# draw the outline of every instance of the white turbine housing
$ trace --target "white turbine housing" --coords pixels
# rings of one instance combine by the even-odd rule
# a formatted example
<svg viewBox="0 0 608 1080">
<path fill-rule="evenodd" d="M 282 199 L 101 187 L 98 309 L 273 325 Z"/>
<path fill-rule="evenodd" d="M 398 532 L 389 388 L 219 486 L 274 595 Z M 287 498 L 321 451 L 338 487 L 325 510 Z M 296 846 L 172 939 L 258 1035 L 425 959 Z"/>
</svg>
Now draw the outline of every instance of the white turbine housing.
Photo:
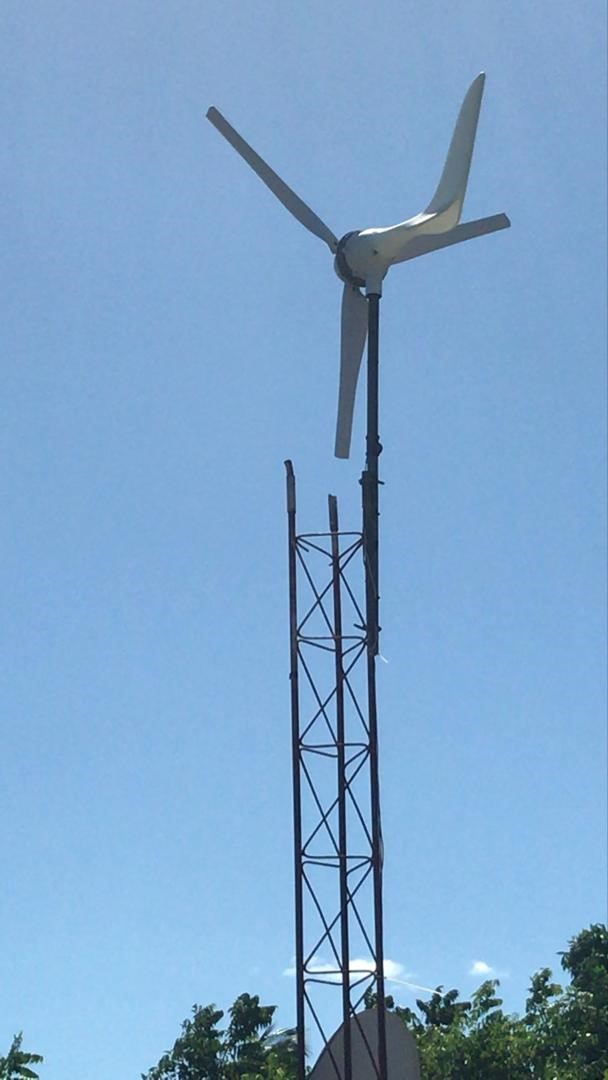
<svg viewBox="0 0 608 1080">
<path fill-rule="evenodd" d="M 337 275 L 346 283 L 357 288 L 366 287 L 368 292 L 381 293 L 381 284 L 390 266 L 390 261 L 386 257 L 386 251 L 376 237 L 385 230 L 368 229 L 363 231 L 347 233 L 339 242 L 334 264 Z"/>
</svg>

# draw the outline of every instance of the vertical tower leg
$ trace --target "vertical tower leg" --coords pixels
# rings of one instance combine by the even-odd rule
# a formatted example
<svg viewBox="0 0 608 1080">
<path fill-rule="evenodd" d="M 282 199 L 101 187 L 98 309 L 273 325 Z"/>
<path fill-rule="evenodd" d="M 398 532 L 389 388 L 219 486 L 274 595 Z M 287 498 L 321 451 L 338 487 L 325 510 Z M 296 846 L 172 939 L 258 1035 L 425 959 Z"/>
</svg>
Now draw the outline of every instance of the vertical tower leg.
<svg viewBox="0 0 608 1080">
<path fill-rule="evenodd" d="M 337 501 L 334 496 L 329 496 L 329 522 L 332 559 L 332 592 L 333 596 L 336 709 L 336 748 L 337 770 L 340 910 L 341 948 L 342 1018 L 344 1027 L 343 1056 L 343 1080 L 352 1080 L 350 973 L 348 868 L 347 825 L 347 812 L 346 801 L 347 791 L 343 645 L 340 567 L 340 539 L 338 529 L 338 516 Z"/>
<path fill-rule="evenodd" d="M 296 543 L 296 496 L 295 479 L 292 462 L 286 461 L 287 481 L 288 551 L 290 630 L 290 677 L 292 732 L 292 768 L 293 802 L 295 916 L 295 955 L 297 1046 L 297 1080 L 305 1080 L 306 1067 L 305 1058 L 305 1011 L 303 958 L 304 948 L 301 802 L 301 765 L 299 748 L 300 736 L 298 646 L 298 609 Z"/>
</svg>

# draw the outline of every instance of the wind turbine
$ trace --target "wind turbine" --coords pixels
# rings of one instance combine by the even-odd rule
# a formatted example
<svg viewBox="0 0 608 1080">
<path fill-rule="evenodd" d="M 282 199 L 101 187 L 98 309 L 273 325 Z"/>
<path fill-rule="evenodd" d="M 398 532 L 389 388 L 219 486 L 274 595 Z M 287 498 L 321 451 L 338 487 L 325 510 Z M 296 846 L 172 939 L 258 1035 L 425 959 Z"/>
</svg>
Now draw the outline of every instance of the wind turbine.
<svg viewBox="0 0 608 1080">
<path fill-rule="evenodd" d="M 368 461 L 377 451 L 377 424 L 370 415 L 377 407 L 378 302 L 382 292 L 382 282 L 391 266 L 466 240 L 509 227 L 510 221 L 504 213 L 460 224 L 486 75 L 481 72 L 472 83 L 461 106 L 440 180 L 432 199 L 424 211 L 396 225 L 347 232 L 340 240 L 309 206 L 284 182 L 212 105 L 206 116 L 293 216 L 312 233 L 325 242 L 333 255 L 336 273 L 343 282 L 341 321 L 340 375 L 335 447 L 337 458 L 349 458 L 356 389 L 365 343 L 368 336 L 368 423 L 367 443 Z"/>
<path fill-rule="evenodd" d="M 383 850 L 380 815 L 375 661 L 379 651 L 378 498 L 378 461 L 381 449 L 378 434 L 379 305 L 383 280 L 391 266 L 450 245 L 508 227 L 511 223 L 504 213 L 460 224 L 485 81 L 483 72 L 471 84 L 460 110 L 439 184 L 426 210 L 396 225 L 348 232 L 340 240 L 247 143 L 214 106 L 209 109 L 206 116 L 287 209 L 301 224 L 325 243 L 334 257 L 334 267 L 343 284 L 341 319 L 340 374 L 335 453 L 340 459 L 349 457 L 356 388 L 365 344 L 367 338 L 367 461 L 361 478 L 363 514 L 362 538 L 365 572 L 364 650 L 367 664 L 366 758 L 369 775 L 369 837 L 373 888 L 376 1009 L 354 1014 L 350 994 L 348 951 L 348 925 L 354 897 L 349 893 L 346 794 L 353 798 L 344 755 L 347 744 L 344 723 L 344 657 L 341 616 L 338 612 L 342 576 L 336 499 L 330 496 L 330 524 L 335 612 L 333 642 L 336 677 L 336 724 L 335 749 L 338 766 L 338 794 L 335 802 L 340 820 L 338 856 L 340 879 L 341 973 L 343 1009 L 339 1056 L 345 1067 L 342 1075 L 331 1055 L 330 1080 L 355 1078 L 353 1051 L 361 1057 L 362 1034 L 375 1068 L 356 1072 L 357 1077 L 395 1077 L 406 1058 L 403 1049 L 391 1050 L 393 1021 L 385 1006 L 382 897 Z M 307 746 L 300 724 L 298 690 L 299 650 L 305 638 L 298 635 L 295 482 L 291 462 L 286 462 L 288 481 L 292 727 L 294 774 L 294 838 L 296 854 L 296 949 L 298 1020 L 298 1080 L 305 1079 L 304 1042 L 304 1014 L 306 997 L 304 988 L 303 911 L 304 850 L 302 843 L 300 787 L 303 773 L 303 753 L 318 749 Z M 336 921 L 327 922 L 307 877 L 306 883 L 329 936 Z M 305 774 L 325 823 L 327 817 L 307 770 Z M 419 1076 L 415 1059 L 407 1075 Z M 371 1043 L 363 1027 L 370 1020 Z M 320 1070 L 316 1080 L 324 1080 Z"/>
</svg>

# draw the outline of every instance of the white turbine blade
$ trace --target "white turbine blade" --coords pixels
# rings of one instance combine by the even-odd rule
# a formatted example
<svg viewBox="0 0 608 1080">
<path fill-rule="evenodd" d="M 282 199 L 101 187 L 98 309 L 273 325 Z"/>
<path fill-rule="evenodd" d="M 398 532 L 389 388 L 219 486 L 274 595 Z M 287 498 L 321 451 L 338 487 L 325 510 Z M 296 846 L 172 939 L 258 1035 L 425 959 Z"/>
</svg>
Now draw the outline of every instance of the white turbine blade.
<svg viewBox="0 0 608 1080">
<path fill-rule="evenodd" d="M 472 83 L 462 104 L 453 133 L 447 157 L 439 184 L 432 200 L 424 211 L 396 225 L 385 228 L 363 230 L 350 240 L 346 249 L 350 268 L 367 282 L 369 269 L 379 262 L 385 264 L 384 272 L 393 262 L 404 261 L 406 248 L 423 236 L 443 234 L 454 228 L 460 221 L 467 185 L 486 75 L 481 73 Z M 355 253 L 358 245 L 361 253 Z"/>
<path fill-rule="evenodd" d="M 412 239 L 406 239 L 401 248 L 392 259 L 392 264 L 410 260 L 433 251 L 510 227 L 511 222 L 505 213 L 463 223 L 444 233 L 415 235 Z"/>
<path fill-rule="evenodd" d="M 356 389 L 367 334 L 368 322 L 368 303 L 358 288 L 346 283 L 343 292 L 341 315 L 341 351 L 339 393 L 335 449 L 335 457 L 342 458 L 349 458 Z"/>
<path fill-rule="evenodd" d="M 460 110 L 439 184 L 431 201 L 424 213 L 446 216 L 442 223 L 446 230 L 459 223 L 465 196 L 477 128 L 486 74 L 481 73 L 472 83 L 466 95 Z"/>
<path fill-rule="evenodd" d="M 337 247 L 337 239 L 328 227 L 288 186 L 236 131 L 213 105 L 207 112 L 206 116 L 215 127 L 250 166 L 259 177 L 293 216 L 310 231 L 324 241 L 334 254 Z"/>
</svg>

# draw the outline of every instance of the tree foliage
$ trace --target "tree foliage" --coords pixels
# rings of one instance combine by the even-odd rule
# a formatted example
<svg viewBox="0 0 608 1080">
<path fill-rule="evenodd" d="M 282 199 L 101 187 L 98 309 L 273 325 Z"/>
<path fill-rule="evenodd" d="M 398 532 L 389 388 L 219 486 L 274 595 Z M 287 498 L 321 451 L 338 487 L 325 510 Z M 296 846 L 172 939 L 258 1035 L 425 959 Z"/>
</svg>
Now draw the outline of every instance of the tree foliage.
<svg viewBox="0 0 608 1080">
<path fill-rule="evenodd" d="M 15 1035 L 7 1056 L 0 1058 L 0 1080 L 37 1080 L 40 1075 L 28 1067 L 32 1064 L 37 1064 L 43 1062 L 43 1057 L 38 1054 L 22 1051 L 22 1033 Z"/>
<path fill-rule="evenodd" d="M 553 978 L 550 968 L 543 968 L 532 976 L 524 1016 L 505 1015 L 498 992 L 499 980 L 483 982 L 469 1002 L 459 1002 L 457 990 L 444 994 L 440 986 L 428 1002 L 417 1001 L 422 1017 L 421 1022 L 407 1010 L 405 1021 L 417 1040 L 420 1052 L 424 1080 L 521 1080 L 532 1077 L 541 1080 L 608 1080 L 608 928 L 596 923 L 572 939 L 561 960 L 562 966 L 571 976 L 570 985 L 564 990 Z"/>
<path fill-rule="evenodd" d="M 229 1022 L 225 1028 L 219 1028 L 225 1014 L 213 1005 L 202 1007 L 195 1005 L 192 1010 L 192 1018 L 183 1022 L 181 1033 L 172 1050 L 164 1054 L 157 1066 L 142 1076 L 142 1080 L 256 1080 L 261 1077 L 270 1080 L 291 1080 L 295 1075 L 295 1034 L 292 1030 L 276 1031 L 272 1029 L 272 1020 L 277 1007 L 260 1005 L 259 997 L 242 994 L 229 1009 Z"/>
<path fill-rule="evenodd" d="M 608 1080 L 608 927 L 596 923 L 574 937 L 560 959 L 570 981 L 564 989 L 554 978 L 548 966 L 532 975 L 523 1016 L 505 1014 L 497 978 L 483 982 L 469 1000 L 461 1000 L 458 990 L 438 986 L 428 1001 L 417 1000 L 417 1010 L 396 1005 L 390 996 L 385 1001 L 412 1033 L 419 1048 L 423 1080 Z M 155 1067 L 142 1075 L 142 1080 L 296 1080 L 296 1031 L 273 1029 L 275 1006 L 262 1005 L 257 995 L 241 994 L 226 1015 L 214 1005 L 194 1006 L 171 1050 L 166 1052 Z M 44 1061 L 40 1055 L 22 1051 L 22 1034 L 15 1036 L 7 1056 L 0 1058 L 0 1080 L 38 1080 L 38 1074 L 30 1067 Z M 367 992 L 364 1005 L 371 1007 L 376 1003 L 373 992 Z"/>
<path fill-rule="evenodd" d="M 414 1035 L 419 1048 L 423 1080 L 608 1080 L 608 929 L 598 923 L 578 934 L 561 957 L 561 964 L 571 981 L 564 990 L 547 967 L 532 975 L 523 1016 L 505 1014 L 497 979 L 484 980 L 469 1000 L 462 1000 L 458 991 L 438 986 L 429 1000 L 417 1000 L 417 1010 L 396 1005 L 390 996 L 385 1001 Z M 296 1080 L 295 1032 L 273 1033 L 272 1026 L 275 1007 L 260 1005 L 259 998 L 243 994 L 229 1010 L 227 1026 L 222 1027 L 223 1013 L 212 1006 L 193 1008 L 192 1019 L 186 1020 L 173 1048 L 141 1080 Z M 366 1008 L 375 1005 L 375 996 L 370 990 L 365 997 Z"/>
</svg>

